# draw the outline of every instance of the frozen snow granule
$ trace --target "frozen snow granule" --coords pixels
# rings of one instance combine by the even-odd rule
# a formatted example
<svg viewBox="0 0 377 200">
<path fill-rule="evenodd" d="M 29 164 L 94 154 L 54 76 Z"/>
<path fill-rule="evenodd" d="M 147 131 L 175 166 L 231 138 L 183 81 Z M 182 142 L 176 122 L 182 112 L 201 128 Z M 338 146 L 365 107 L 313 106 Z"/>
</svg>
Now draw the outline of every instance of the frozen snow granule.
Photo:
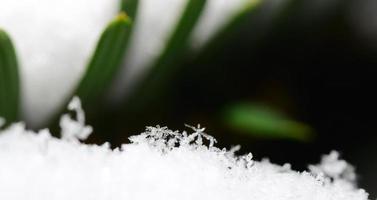
<svg viewBox="0 0 377 200">
<path fill-rule="evenodd" d="M 88 126 L 85 125 L 85 117 L 84 112 L 82 108 L 80 99 L 76 96 L 75 96 L 68 105 L 68 109 L 75 112 L 77 120 L 72 119 L 69 115 L 70 114 L 65 114 L 61 117 L 60 121 L 60 125 L 62 129 L 61 131 L 61 135 L 62 139 L 69 140 L 84 140 L 88 138 L 88 137 L 92 132 L 92 127 Z"/>
</svg>

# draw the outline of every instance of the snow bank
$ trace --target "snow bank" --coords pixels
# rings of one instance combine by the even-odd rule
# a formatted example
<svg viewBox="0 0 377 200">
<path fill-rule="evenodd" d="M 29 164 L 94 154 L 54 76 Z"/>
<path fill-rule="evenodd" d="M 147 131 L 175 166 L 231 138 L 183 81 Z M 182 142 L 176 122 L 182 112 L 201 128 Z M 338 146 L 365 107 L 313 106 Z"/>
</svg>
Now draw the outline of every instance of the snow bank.
<svg viewBox="0 0 377 200">
<path fill-rule="evenodd" d="M 109 200 L 113 199 L 142 200 L 152 199 L 171 200 L 181 199 L 194 200 L 208 199 L 267 200 L 367 200 L 368 196 L 364 190 L 356 188 L 354 184 L 355 176 L 352 168 L 344 160 L 339 160 L 336 151 L 324 157 L 320 165 L 310 166 L 311 172 L 299 172 L 291 170 L 289 164 L 282 166 L 271 164 L 268 160 L 258 161 L 252 161 L 252 154 L 238 156 L 234 154 L 238 147 L 230 150 L 220 149 L 214 146 L 216 140 L 199 127 L 190 127 L 193 133 L 172 131 L 164 127 L 148 127 L 144 133 L 130 137 L 131 144 L 125 144 L 120 148 L 112 150 L 107 143 L 100 146 L 81 144 L 78 139 L 84 139 L 82 133 L 91 128 L 84 125 L 84 121 L 80 116 L 81 110 L 79 101 L 75 99 L 69 107 L 77 112 L 78 120 L 70 119 L 68 123 L 63 123 L 63 129 L 72 131 L 63 131 L 62 139 L 52 137 L 47 129 L 37 132 L 27 131 L 22 123 L 16 124 L 0 132 L 0 199 L 15 200 L 31 199 L 40 200 L 76 200 Z M 71 129 L 64 126 L 76 127 L 76 132 Z"/>
</svg>

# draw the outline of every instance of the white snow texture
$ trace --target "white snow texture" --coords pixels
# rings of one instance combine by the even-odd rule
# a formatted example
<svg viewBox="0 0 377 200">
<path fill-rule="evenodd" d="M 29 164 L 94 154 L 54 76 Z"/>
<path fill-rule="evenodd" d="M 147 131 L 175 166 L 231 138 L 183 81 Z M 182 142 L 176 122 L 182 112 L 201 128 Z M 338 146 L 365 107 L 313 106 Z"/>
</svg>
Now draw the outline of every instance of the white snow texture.
<svg viewBox="0 0 377 200">
<path fill-rule="evenodd" d="M 108 143 L 100 146 L 83 144 L 79 142 L 85 131 L 84 119 L 80 117 L 82 113 L 79 100 L 75 98 L 69 107 L 77 113 L 77 129 L 74 134 L 62 135 L 62 139 L 52 137 L 47 129 L 37 132 L 27 131 L 22 123 L 15 124 L 0 132 L 0 199 L 13 200 L 116 200 L 147 200 L 151 199 L 164 200 L 206 200 L 210 199 L 225 200 L 368 200 L 368 194 L 355 186 L 355 175 L 352 167 L 344 161 L 338 159 L 339 153 L 335 152 L 323 157 L 321 164 L 310 166 L 310 172 L 299 172 L 291 170 L 289 163 L 282 166 L 273 164 L 266 160 L 260 161 L 252 161 L 252 154 L 237 157 L 234 153 L 239 147 L 228 150 L 214 147 L 216 140 L 204 132 L 205 128 L 191 127 L 193 133 L 172 131 L 164 127 L 147 127 L 146 131 L 139 135 L 130 137 L 131 144 L 125 144 L 120 148 L 111 150 Z M 67 128 L 63 122 L 63 130 Z"/>
</svg>

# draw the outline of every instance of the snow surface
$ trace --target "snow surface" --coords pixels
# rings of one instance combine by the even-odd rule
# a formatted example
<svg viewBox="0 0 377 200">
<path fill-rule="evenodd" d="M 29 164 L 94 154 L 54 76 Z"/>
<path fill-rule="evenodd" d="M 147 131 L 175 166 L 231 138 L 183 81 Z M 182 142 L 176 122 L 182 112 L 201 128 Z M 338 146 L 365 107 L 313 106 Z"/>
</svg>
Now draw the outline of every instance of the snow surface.
<svg viewBox="0 0 377 200">
<path fill-rule="evenodd" d="M 63 134 L 62 139 L 52 137 L 47 129 L 37 132 L 27 131 L 22 123 L 15 124 L 0 132 L 0 199 L 15 200 L 67 200 L 110 200 L 114 199 L 141 200 L 153 199 L 164 200 L 194 200 L 216 199 L 257 200 L 368 200 L 368 194 L 355 186 L 353 168 L 344 161 L 337 159 L 339 155 L 335 152 L 323 157 L 321 164 L 310 167 L 311 171 L 307 172 L 292 171 L 289 164 L 281 166 L 273 164 L 266 160 L 258 161 L 252 160 L 252 154 L 237 157 L 235 153 L 239 147 L 228 150 L 215 147 L 216 140 L 211 136 L 205 133 L 205 129 L 200 127 L 190 127 L 193 133 L 172 131 L 164 127 L 148 127 L 144 133 L 130 137 L 131 144 L 125 144 L 116 149 L 110 149 L 108 142 L 100 146 L 83 144 L 79 142 L 85 129 L 84 120 L 80 117 L 82 113 L 79 100 L 75 98 L 69 108 L 76 110 L 78 127 L 76 132 L 67 137 Z"/>
<path fill-rule="evenodd" d="M 15 44 L 20 62 L 20 72 L 22 83 L 22 109 L 24 117 L 29 124 L 40 125 L 63 103 L 70 94 L 85 70 L 87 60 L 90 56 L 95 46 L 100 34 L 103 30 L 108 22 L 115 16 L 119 8 L 119 0 L 0 0 L 0 27 L 9 33 Z"/>
</svg>

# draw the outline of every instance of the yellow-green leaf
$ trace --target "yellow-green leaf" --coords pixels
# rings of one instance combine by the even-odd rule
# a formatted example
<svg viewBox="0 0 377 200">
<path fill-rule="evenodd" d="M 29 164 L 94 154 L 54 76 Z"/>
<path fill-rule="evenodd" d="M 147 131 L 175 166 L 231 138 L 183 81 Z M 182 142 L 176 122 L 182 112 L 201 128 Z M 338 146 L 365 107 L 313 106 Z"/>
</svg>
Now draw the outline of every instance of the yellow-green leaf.
<svg viewBox="0 0 377 200">
<path fill-rule="evenodd" d="M 120 7 L 121 12 L 124 12 L 128 14 L 128 15 L 132 20 L 136 18 L 135 17 L 136 15 L 139 2 L 139 0 L 121 0 L 121 9 Z"/>
</svg>

